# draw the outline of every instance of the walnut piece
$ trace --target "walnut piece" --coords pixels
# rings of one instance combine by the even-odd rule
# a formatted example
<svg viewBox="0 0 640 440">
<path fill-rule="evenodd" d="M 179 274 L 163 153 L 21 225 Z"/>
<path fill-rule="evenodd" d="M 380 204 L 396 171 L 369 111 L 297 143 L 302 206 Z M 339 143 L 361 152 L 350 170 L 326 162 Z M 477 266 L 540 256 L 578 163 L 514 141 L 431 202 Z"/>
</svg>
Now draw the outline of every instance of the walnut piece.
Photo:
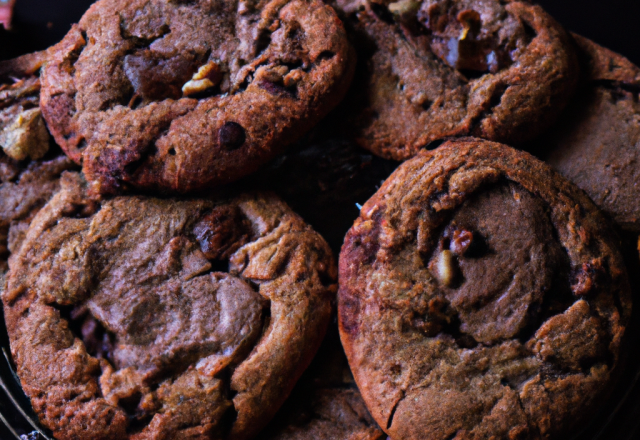
<svg viewBox="0 0 640 440">
<path fill-rule="evenodd" d="M 277 66 L 260 68 L 260 72 L 256 73 L 256 78 L 274 83 L 283 83 L 284 77 L 288 74 L 289 70 L 286 66 Z"/>
<path fill-rule="evenodd" d="M 390 12 L 399 15 L 411 14 L 415 14 L 418 10 L 420 6 L 420 3 L 414 0 L 400 0 L 400 1 L 389 4 L 388 8 Z"/>
<path fill-rule="evenodd" d="M 455 254 L 459 256 L 463 256 L 467 251 L 471 245 L 473 241 L 473 233 L 469 231 L 462 229 L 458 230 L 458 229 L 453 232 L 453 236 L 451 240 L 450 247 L 451 251 Z"/>
<path fill-rule="evenodd" d="M 214 87 L 220 83 L 223 75 L 220 67 L 217 63 L 212 61 L 200 67 L 198 71 L 193 76 L 182 88 L 183 94 L 186 96 L 191 96 L 205 91 Z"/>
<path fill-rule="evenodd" d="M 14 118 L 0 133 L 0 145 L 8 156 L 16 160 L 23 160 L 28 157 L 33 160 L 42 158 L 47 152 L 49 148 L 49 135 L 47 130 L 39 107 L 19 112 Z"/>
<path fill-rule="evenodd" d="M 442 250 L 429 266 L 429 270 L 442 285 L 449 287 L 453 285 L 457 278 L 459 271 L 456 257 L 452 251 L 448 250 Z"/>
</svg>

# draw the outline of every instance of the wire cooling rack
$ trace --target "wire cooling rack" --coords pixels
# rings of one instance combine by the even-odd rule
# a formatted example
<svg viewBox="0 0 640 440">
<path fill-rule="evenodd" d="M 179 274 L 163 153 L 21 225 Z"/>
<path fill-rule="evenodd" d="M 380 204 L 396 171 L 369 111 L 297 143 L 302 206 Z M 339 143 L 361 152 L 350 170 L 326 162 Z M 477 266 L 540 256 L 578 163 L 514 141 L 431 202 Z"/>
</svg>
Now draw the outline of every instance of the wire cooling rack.
<svg viewBox="0 0 640 440">
<path fill-rule="evenodd" d="M 52 436 L 40 426 L 28 400 L 21 388 L 20 382 L 13 368 L 10 354 L 8 338 L 5 327 L 3 313 L 0 313 L 0 348 L 1 352 L 0 357 L 0 422 L 0 440 L 53 440 Z"/>
</svg>

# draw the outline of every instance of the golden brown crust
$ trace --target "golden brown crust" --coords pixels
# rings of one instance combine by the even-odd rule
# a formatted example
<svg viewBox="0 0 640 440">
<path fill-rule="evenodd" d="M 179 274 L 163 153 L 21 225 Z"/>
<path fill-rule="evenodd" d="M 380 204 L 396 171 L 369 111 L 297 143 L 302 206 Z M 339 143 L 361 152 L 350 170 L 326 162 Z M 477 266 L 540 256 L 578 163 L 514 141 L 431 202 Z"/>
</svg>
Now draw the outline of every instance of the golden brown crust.
<svg viewBox="0 0 640 440">
<path fill-rule="evenodd" d="M 10 161 L 12 172 L 0 177 L 0 271 L 6 268 L 6 261 L 10 253 L 18 250 L 31 220 L 42 206 L 58 191 L 60 186 L 59 179 L 63 171 L 75 169 L 75 164 L 63 154 L 50 160 L 36 161 L 31 162 L 26 166 L 21 166 L 13 161 Z M 0 153 L 0 161 L 7 158 Z"/>
<path fill-rule="evenodd" d="M 361 392 L 376 421 L 392 438 L 415 439 L 545 438 L 560 438 L 591 413 L 612 382 L 612 370 L 617 367 L 620 345 L 631 310 L 630 291 L 624 263 L 605 219 L 586 195 L 534 157 L 499 144 L 470 138 L 447 142 L 434 151 L 424 151 L 399 167 L 362 209 L 360 217 L 348 233 L 340 257 L 339 321 L 342 341 Z"/>
<path fill-rule="evenodd" d="M 42 108 L 46 120 L 56 140 L 70 157 L 83 164 L 86 175 L 101 193 L 112 193 L 127 187 L 185 193 L 227 183 L 252 172 L 299 137 L 322 117 L 340 100 L 350 81 L 354 62 L 342 24 L 332 9 L 318 0 L 208 2 L 164 2 L 157 0 L 101 0 L 92 6 L 82 19 L 53 50 L 43 74 Z"/>
<path fill-rule="evenodd" d="M 330 316 L 336 271 L 328 245 L 282 202 L 270 195 L 244 195 L 228 199 L 168 200 L 139 197 L 122 197 L 100 201 L 90 198 L 86 184 L 79 174 L 64 174 L 62 189 L 35 218 L 20 250 L 11 257 L 7 288 L 3 297 L 13 356 L 23 386 L 42 422 L 60 439 L 87 438 L 105 439 L 248 438 L 256 433 L 278 409 L 319 346 Z M 228 273 L 219 272 L 228 260 Z M 222 252 L 211 252 L 218 245 Z"/>
</svg>

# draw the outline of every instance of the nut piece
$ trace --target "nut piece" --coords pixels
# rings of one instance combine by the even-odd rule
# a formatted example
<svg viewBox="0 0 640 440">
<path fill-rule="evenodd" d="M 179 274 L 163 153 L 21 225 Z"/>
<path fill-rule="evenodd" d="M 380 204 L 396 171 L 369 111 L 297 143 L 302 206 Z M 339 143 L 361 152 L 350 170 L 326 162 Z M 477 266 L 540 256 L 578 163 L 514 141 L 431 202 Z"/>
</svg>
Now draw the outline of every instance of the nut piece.
<svg viewBox="0 0 640 440">
<path fill-rule="evenodd" d="M 469 231 L 463 229 L 461 230 L 454 230 L 450 245 L 450 248 L 452 252 L 459 256 L 463 256 L 467 251 L 471 245 L 473 241 L 473 233 Z"/>
<path fill-rule="evenodd" d="M 182 89 L 184 95 L 189 96 L 204 92 L 209 89 L 214 87 L 220 83 L 222 79 L 222 72 L 219 65 L 215 62 L 212 61 L 200 67 L 198 71 L 193 75 L 192 79 L 185 83 Z"/>
<path fill-rule="evenodd" d="M 413 14 L 417 12 L 420 6 L 420 3 L 414 0 L 400 0 L 400 1 L 389 4 L 388 9 L 391 12 L 398 15 Z"/>
<path fill-rule="evenodd" d="M 28 157 L 35 160 L 43 157 L 47 152 L 49 148 L 49 136 L 41 114 L 40 108 L 33 108 L 19 113 L 0 133 L 0 145 L 8 156 L 16 160 L 23 160 Z"/>
<path fill-rule="evenodd" d="M 182 91 L 185 96 L 191 96 L 196 94 L 201 93 L 215 86 L 210 80 L 205 78 L 201 80 L 191 80 L 184 84 Z"/>
<path fill-rule="evenodd" d="M 441 284 L 448 287 L 453 285 L 458 275 L 459 271 L 455 255 L 449 250 L 443 250 L 429 266 L 430 271 Z"/>
<path fill-rule="evenodd" d="M 289 69 L 285 66 L 278 65 L 273 67 L 267 68 L 261 68 L 258 73 L 257 71 L 256 78 L 279 84 L 283 82 L 283 78 L 289 73 Z"/>
</svg>

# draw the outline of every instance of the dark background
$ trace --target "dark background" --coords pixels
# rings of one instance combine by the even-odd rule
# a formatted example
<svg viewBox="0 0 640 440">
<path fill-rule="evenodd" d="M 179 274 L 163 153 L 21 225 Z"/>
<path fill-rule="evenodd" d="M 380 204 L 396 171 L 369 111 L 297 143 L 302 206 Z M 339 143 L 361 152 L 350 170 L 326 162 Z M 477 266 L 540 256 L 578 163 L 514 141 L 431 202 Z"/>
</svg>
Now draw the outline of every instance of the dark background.
<svg viewBox="0 0 640 440">
<path fill-rule="evenodd" d="M 640 66 L 640 27 L 638 23 L 640 16 L 640 0 L 540 0 L 537 2 L 569 30 L 583 35 L 600 44 L 624 55 Z M 17 0 L 14 21 L 14 28 L 12 32 L 6 32 L 0 28 L 0 59 L 5 59 L 29 52 L 43 49 L 60 40 L 69 29 L 70 24 L 77 21 L 94 0 Z"/>
</svg>

